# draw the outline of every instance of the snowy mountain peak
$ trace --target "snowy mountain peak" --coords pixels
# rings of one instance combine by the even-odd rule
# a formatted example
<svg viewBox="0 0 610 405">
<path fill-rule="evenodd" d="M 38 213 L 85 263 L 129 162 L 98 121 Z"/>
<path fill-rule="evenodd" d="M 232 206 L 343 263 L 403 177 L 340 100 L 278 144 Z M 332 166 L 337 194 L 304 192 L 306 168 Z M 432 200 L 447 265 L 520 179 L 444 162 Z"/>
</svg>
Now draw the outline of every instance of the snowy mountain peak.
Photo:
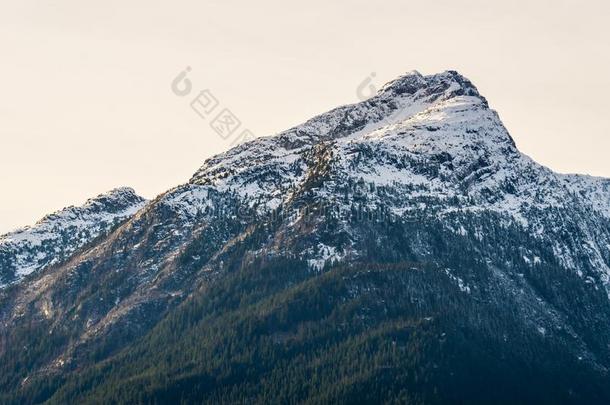
<svg viewBox="0 0 610 405">
<path fill-rule="evenodd" d="M 84 213 L 119 213 L 136 205 L 143 203 L 145 200 L 137 194 L 133 188 L 127 187 L 119 187 L 89 199 L 81 206 L 70 206 L 46 216 L 36 223 L 41 225 L 50 220 L 61 218 L 75 218 L 80 216 Z"/>
<path fill-rule="evenodd" d="M 145 205 L 146 200 L 136 194 L 132 188 L 123 187 L 114 189 L 87 200 L 82 206 L 71 206 L 45 216 L 33 226 L 22 228 L 4 235 L 0 236 L 0 286 L 18 281 L 29 274 L 60 262 L 68 257 L 75 251 L 100 235 L 110 230 L 117 224 L 132 216 Z"/>
<path fill-rule="evenodd" d="M 395 97 L 403 95 L 414 95 L 418 93 L 423 97 L 427 97 L 430 102 L 441 101 L 460 96 L 468 96 L 480 98 L 487 107 L 487 102 L 470 80 L 453 70 L 449 70 L 442 73 L 425 76 L 416 71 L 412 71 L 388 83 L 382 87 L 378 93 L 378 96 L 388 96 Z"/>
<path fill-rule="evenodd" d="M 402 90 L 406 90 L 411 89 L 413 94 L 418 89 L 426 85 L 426 81 L 424 76 L 419 72 L 415 70 L 412 70 L 391 81 L 387 83 L 379 90 L 378 95 L 383 94 L 402 89 Z"/>
<path fill-rule="evenodd" d="M 356 104 L 342 106 L 320 115 L 275 136 L 259 138 L 207 160 L 191 179 L 192 184 L 230 184 L 236 173 L 248 173 L 254 170 L 257 163 L 275 169 L 269 172 L 292 173 L 282 177 L 283 187 L 291 187 L 301 180 L 304 156 L 312 147 L 327 142 L 355 142 L 360 138 L 365 139 L 395 132 L 398 137 L 416 139 L 411 135 L 414 130 L 425 129 L 418 137 L 425 136 L 418 148 L 436 145 L 436 149 L 453 148 L 462 149 L 466 143 L 495 148 L 499 145 L 514 148 L 514 143 L 495 112 L 489 109 L 487 101 L 470 81 L 455 71 L 451 71 L 425 76 L 414 70 L 390 82 L 381 88 L 376 96 Z M 257 191 L 251 183 L 246 189 Z M 237 184 L 243 185 L 246 180 L 241 178 Z M 436 132 L 441 127 L 449 130 Z"/>
<path fill-rule="evenodd" d="M 376 96 L 356 104 L 339 107 L 274 136 L 259 138 L 207 160 L 191 180 L 189 187 L 168 194 L 167 203 L 191 221 L 196 217 L 196 205 L 210 206 L 210 195 L 230 195 L 262 213 L 289 206 L 301 196 L 322 201 L 332 201 L 333 210 L 349 212 L 355 199 L 369 210 L 388 211 L 399 217 L 411 215 L 422 207 L 440 217 L 447 215 L 484 212 L 502 216 L 538 237 L 554 226 L 539 220 L 540 212 L 560 210 L 571 213 L 593 211 L 598 218 L 610 219 L 610 189 L 603 179 L 559 175 L 538 164 L 520 152 L 497 114 L 469 80 L 455 71 L 426 76 L 413 71 L 385 85 Z M 610 242 L 604 239 L 591 248 L 591 261 L 596 263 L 610 295 L 610 267 L 604 262 L 610 255 Z M 577 259 L 564 254 L 569 248 L 555 247 L 557 257 L 566 267 L 575 268 Z M 389 198 L 369 192 L 379 189 L 396 197 Z M 316 262 L 320 257 L 304 254 L 303 258 Z M 341 196 L 345 201 L 339 204 L 336 196 Z M 359 190 L 363 183 L 368 191 Z"/>
</svg>

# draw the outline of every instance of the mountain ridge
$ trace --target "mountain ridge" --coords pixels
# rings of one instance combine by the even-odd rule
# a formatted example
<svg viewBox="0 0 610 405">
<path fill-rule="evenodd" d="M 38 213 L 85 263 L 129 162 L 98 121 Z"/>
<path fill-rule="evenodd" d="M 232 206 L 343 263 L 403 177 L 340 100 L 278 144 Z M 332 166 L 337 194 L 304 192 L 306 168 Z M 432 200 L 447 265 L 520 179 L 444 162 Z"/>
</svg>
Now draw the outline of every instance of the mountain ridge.
<svg viewBox="0 0 610 405">
<path fill-rule="evenodd" d="M 103 233 L 108 231 L 119 222 L 135 214 L 144 204 L 145 200 L 137 195 L 133 189 L 128 187 L 122 187 L 113 189 L 88 200 L 81 206 L 70 206 L 45 216 L 33 225 L 20 228 L 0 236 L 0 286 L 19 281 L 27 275 L 58 263 L 61 257 L 67 257 L 74 252 Z"/>
<path fill-rule="evenodd" d="M 0 387 L 23 386 L 24 393 L 56 401 L 92 398 L 110 400 L 115 391 L 134 401 L 129 388 L 111 375 L 97 373 L 102 364 L 111 364 L 125 376 L 142 382 L 141 390 L 152 400 L 162 398 L 157 380 L 140 377 L 148 374 L 169 379 L 169 386 L 194 400 L 213 394 L 231 401 L 244 400 L 238 392 L 250 392 L 259 380 L 297 372 L 280 361 L 267 364 L 265 359 L 303 356 L 316 365 L 316 340 L 337 349 L 356 337 L 371 346 L 356 353 L 377 353 L 386 361 L 392 361 L 374 348 L 399 341 L 416 354 L 415 346 L 452 341 L 452 350 L 468 352 L 477 368 L 469 371 L 449 360 L 454 353 L 441 351 L 446 381 L 468 381 L 469 372 L 481 379 L 487 371 L 496 383 L 512 381 L 500 364 L 515 362 L 533 373 L 531 378 L 557 389 L 557 398 L 610 398 L 597 384 L 608 380 L 610 355 L 610 183 L 607 179 L 557 174 L 521 153 L 498 117 L 470 81 L 452 70 L 436 75 L 407 74 L 386 85 L 371 99 L 329 111 L 272 137 L 259 138 L 207 159 L 189 180 L 146 203 L 93 244 L 76 251 L 62 264 L 42 269 L 0 294 L 0 320 L 5 327 L 0 338 L 0 355 L 18 361 L 0 383 Z M 194 347 L 199 363 L 188 363 L 202 382 L 182 386 L 178 377 L 184 371 L 171 360 Z M 397 373 L 396 396 L 402 383 L 429 399 L 434 398 L 434 389 Z M 436 377 L 429 377 L 445 390 L 442 398 L 466 398 Z M 164 353 L 167 365 L 160 369 L 149 361 L 157 350 Z M 249 385 L 242 385 L 244 360 L 248 370 L 259 371 Z M 27 335 L 33 355 L 12 348 Z M 224 358 L 215 358 L 209 353 L 226 352 L 226 341 L 235 342 Z M 217 369 L 207 369 L 206 361 L 225 371 L 228 380 L 220 379 Z M 377 370 L 361 379 L 373 388 Z M 409 339 L 420 332 L 435 335 L 422 341 Z M 489 352 L 469 345 L 465 336 L 470 336 Z M 78 375 L 85 370 L 94 382 L 81 382 Z M 231 325 L 238 333 L 229 335 L 218 325 Z M 404 359 L 433 374 L 429 365 Z M 258 357 L 267 365 L 260 371 L 253 359 Z M 528 399 L 545 397 L 533 388 Z M 264 402 L 265 395 L 254 390 L 251 395 Z M 210 336 L 200 341 L 191 341 L 189 336 Z M 343 382 L 354 376 L 342 369 Z M 282 382 L 296 391 L 295 380 Z M 545 375 L 562 382 L 556 388 Z M 405 324 L 414 334 L 399 332 Z M 494 398 L 487 390 L 481 400 Z M 53 349 L 43 351 L 41 341 Z"/>
</svg>

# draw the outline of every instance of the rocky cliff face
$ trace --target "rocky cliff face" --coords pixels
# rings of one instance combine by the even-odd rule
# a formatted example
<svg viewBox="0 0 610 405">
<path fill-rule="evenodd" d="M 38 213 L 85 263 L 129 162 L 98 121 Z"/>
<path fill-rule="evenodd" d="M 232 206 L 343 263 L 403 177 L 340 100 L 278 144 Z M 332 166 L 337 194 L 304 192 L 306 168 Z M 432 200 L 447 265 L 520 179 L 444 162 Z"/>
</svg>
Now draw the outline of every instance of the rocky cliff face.
<svg viewBox="0 0 610 405">
<path fill-rule="evenodd" d="M 604 398 L 610 360 L 610 180 L 585 176 L 557 174 L 521 154 L 497 115 L 470 81 L 453 71 L 425 77 L 415 71 L 386 85 L 375 97 L 361 103 L 338 108 L 277 135 L 254 140 L 207 160 L 188 183 L 172 189 L 147 204 L 128 191 L 110 205 L 93 199 L 82 212 L 74 208 L 45 219 L 36 227 L 3 237 L 0 252 L 2 281 L 14 284 L 1 292 L 0 313 L 3 326 L 0 353 L 13 362 L 1 383 L 5 387 L 17 386 L 31 398 L 74 399 L 98 386 L 100 398 L 122 384 L 103 372 L 93 385 L 79 386 L 74 375 L 108 360 L 128 378 L 156 370 L 150 362 L 156 347 L 171 358 L 202 342 L 184 340 L 196 333 L 207 334 L 215 321 L 240 329 L 244 321 L 254 329 L 232 338 L 245 340 L 249 355 L 283 349 L 306 357 L 323 341 L 326 349 L 342 339 L 373 339 L 365 332 L 379 328 L 381 342 L 400 340 L 386 327 L 406 323 L 416 329 L 436 319 L 443 319 L 427 342 L 433 345 L 453 339 L 452 350 L 470 353 L 476 366 L 464 371 L 450 354 L 437 366 L 446 374 L 432 375 L 426 385 L 394 374 L 386 392 L 405 384 L 424 398 L 474 399 L 472 392 L 447 383 L 438 395 L 439 379 L 455 383 L 489 373 L 498 381 L 509 381 L 510 367 L 527 367 L 534 382 L 557 373 L 557 399 L 578 400 Z M 229 390 L 247 389 L 232 380 L 180 385 L 178 368 L 169 367 L 167 384 L 191 399 L 239 400 Z M 272 372 L 289 372 L 290 355 L 284 352 L 277 363 L 269 363 L 256 377 L 262 387 Z M 322 331 L 331 316 L 330 307 L 339 312 L 330 329 L 344 331 L 329 341 Z M 219 336 L 196 353 L 207 353 L 223 349 L 227 336 Z M 532 400 L 550 387 L 548 380 L 540 388 L 519 399 Z M 361 378 L 365 386 L 378 384 L 377 371 Z M 156 399 L 153 380 L 145 380 L 143 389 Z M 223 358 L 225 363 L 248 361 L 234 353 Z M 390 366 L 409 374 L 410 360 Z M 494 377 L 489 365 L 510 362 Z M 194 366 L 202 379 L 216 376 Z M 50 378 L 50 388 L 40 388 L 40 378 Z M 201 314 L 197 321 L 189 321 L 184 312 Z M 125 357 L 123 350 L 136 350 L 140 357 Z M 327 399 L 350 399 L 333 391 Z M 300 334 L 312 327 L 311 342 Z M 333 292 L 322 296 L 312 285 Z M 134 362 L 142 366 L 135 371 L 126 365 Z M 39 270 L 18 284 L 22 275 Z M 489 348 L 478 352 L 473 343 Z M 313 295 L 296 299 L 305 290 Z M 284 303 L 288 310 L 268 302 Z M 354 377 L 343 369 L 342 378 Z M 530 344 L 532 352 L 520 350 Z"/>
</svg>

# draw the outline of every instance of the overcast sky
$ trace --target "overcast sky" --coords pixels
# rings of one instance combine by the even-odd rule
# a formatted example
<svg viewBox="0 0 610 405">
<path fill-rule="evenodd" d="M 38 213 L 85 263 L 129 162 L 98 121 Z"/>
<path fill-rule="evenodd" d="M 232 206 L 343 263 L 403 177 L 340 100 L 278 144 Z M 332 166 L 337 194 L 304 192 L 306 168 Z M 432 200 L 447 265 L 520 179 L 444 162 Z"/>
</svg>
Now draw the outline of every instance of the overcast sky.
<svg viewBox="0 0 610 405">
<path fill-rule="evenodd" d="M 607 1 L 478 1 L 320 1 L 204 1 L 106 0 L 16 1 L 0 0 L 0 185 L 0 233 L 34 222 L 45 214 L 119 186 L 131 186 L 148 198 L 187 180 L 207 157 L 227 149 L 235 139 L 222 139 L 189 107 L 188 98 L 174 95 L 169 84 L 188 65 L 193 92 L 208 88 L 223 108 L 229 108 L 256 136 L 273 134 L 338 105 L 357 101 L 356 87 L 374 71 L 377 87 L 411 69 L 428 75 L 453 68 L 471 79 L 500 115 L 521 150 L 543 164 L 561 172 L 577 172 L 610 177 L 610 50 L 610 7 Z"/>
</svg>

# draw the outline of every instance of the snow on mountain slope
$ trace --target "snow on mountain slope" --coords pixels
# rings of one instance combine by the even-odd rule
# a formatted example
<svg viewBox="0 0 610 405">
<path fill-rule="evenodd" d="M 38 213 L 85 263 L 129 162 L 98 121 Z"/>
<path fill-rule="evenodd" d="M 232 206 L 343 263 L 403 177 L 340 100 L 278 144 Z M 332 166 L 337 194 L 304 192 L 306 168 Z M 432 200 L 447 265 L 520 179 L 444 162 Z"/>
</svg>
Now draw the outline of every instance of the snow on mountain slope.
<svg viewBox="0 0 610 405">
<path fill-rule="evenodd" d="M 567 175 L 557 175 L 558 179 L 562 180 L 564 187 L 570 192 L 575 195 L 578 195 L 590 203 L 591 207 L 595 210 L 603 214 L 606 218 L 610 218 L 610 179 L 583 175 L 571 174 Z"/>
<path fill-rule="evenodd" d="M 401 122 L 437 104 L 461 95 L 477 97 L 480 102 L 486 104 L 485 100 L 470 82 L 455 72 L 449 72 L 425 77 L 417 72 L 412 72 L 388 84 L 381 89 L 378 95 L 364 102 L 338 108 L 309 120 L 303 124 L 271 137 L 264 137 L 239 146 L 206 161 L 200 170 L 196 172 L 191 180 L 191 184 L 202 185 L 212 185 L 221 190 L 231 190 L 251 200 L 264 202 L 266 208 L 275 208 L 281 203 L 287 191 L 296 186 L 305 179 L 308 156 L 314 146 L 322 142 L 328 142 L 348 136 L 352 137 L 372 132 L 396 122 Z"/>
<path fill-rule="evenodd" d="M 378 185 L 403 184 L 422 186 L 447 197 L 497 191 L 497 187 L 512 182 L 519 188 L 511 193 L 502 192 L 490 207 L 518 216 L 522 208 L 534 203 L 541 208 L 566 204 L 566 194 L 585 196 L 592 208 L 610 218 L 610 180 L 577 175 L 559 175 L 541 166 L 519 152 L 495 111 L 488 108 L 487 102 L 466 79 L 452 71 L 425 77 L 415 72 L 388 84 L 371 100 L 358 104 L 339 108 L 274 137 L 262 138 L 240 146 L 207 161 L 191 180 L 192 184 L 213 185 L 219 190 L 235 192 L 247 199 L 265 201 L 267 208 L 275 208 L 285 200 L 288 192 L 304 180 L 307 168 L 307 154 L 317 144 L 328 141 L 335 153 L 333 158 L 346 174 Z M 423 173 L 420 164 L 431 160 L 440 161 L 434 173 Z M 367 160 L 357 162 L 361 149 L 372 148 L 375 152 Z M 533 186 L 544 186 L 543 197 Z M 403 166 L 406 158 L 413 169 Z"/>
<path fill-rule="evenodd" d="M 207 283 L 260 260 L 287 260 L 302 263 L 312 274 L 337 261 L 349 266 L 413 262 L 428 265 L 457 286 L 457 294 L 493 300 L 498 291 L 520 302 L 518 318 L 534 332 L 543 324 L 549 335 L 561 330 L 575 336 L 606 320 L 587 314 L 606 313 L 610 288 L 610 181 L 586 176 L 557 174 L 521 154 L 497 115 L 469 81 L 454 71 L 424 77 L 415 71 L 384 86 L 376 96 L 364 102 L 337 108 L 277 135 L 256 139 L 207 160 L 188 183 L 175 187 L 146 204 L 132 192 L 110 193 L 119 202 L 108 204 L 94 200 L 81 209 L 69 209 L 45 218 L 37 226 L 4 236 L 0 244 L 0 264 L 4 283 L 58 261 L 62 264 L 25 280 L 5 299 L 4 318 L 9 325 L 41 318 L 53 331 L 71 330 L 70 341 L 48 360 L 51 369 L 62 367 L 95 347 L 98 339 L 113 335 L 118 346 L 151 328 L 169 308 L 205 291 Z M 70 254 L 121 219 L 128 219 L 89 248 Z M 584 337 L 577 351 L 589 352 Z M 582 306 L 573 312 L 574 299 Z"/>
<path fill-rule="evenodd" d="M 102 269 L 130 269 L 129 283 L 117 278 L 114 293 L 121 303 L 112 313 L 127 314 L 149 300 L 157 300 L 160 290 L 172 297 L 189 288 L 180 284 L 203 268 L 209 274 L 222 270 L 222 261 L 213 262 L 233 243 L 246 237 L 242 233 L 256 224 L 280 222 L 275 235 L 268 235 L 267 243 L 257 248 L 256 255 L 297 257 L 319 270 L 328 262 L 360 260 L 364 255 L 363 229 L 348 218 L 353 209 L 382 213 L 384 219 L 421 222 L 435 221 L 463 238 L 486 239 L 485 229 L 472 229 L 466 221 L 492 213 L 501 228 L 515 226 L 551 250 L 552 258 L 518 245 L 510 248 L 523 251 L 521 263 L 533 266 L 552 259 L 583 278 L 594 277 L 610 294 L 610 197 L 608 180 L 582 176 L 556 174 L 520 153 L 499 118 L 470 81 L 453 71 L 427 76 L 412 72 L 384 86 L 375 97 L 363 102 L 338 108 L 277 135 L 255 139 L 207 160 L 188 183 L 167 191 L 138 211 L 143 203 L 138 197 L 116 216 L 121 220 L 139 211 L 108 240 L 64 266 L 38 286 L 40 293 L 70 278 L 73 271 L 88 272 L 89 265 Z M 5 236 L 3 246 L 13 246 L 16 277 L 60 260 L 109 226 L 89 231 L 90 237 L 80 238 L 75 231 L 67 231 L 65 249 L 57 233 L 46 231 L 54 242 L 43 244 L 43 248 L 25 249 L 11 240 L 20 236 Z M 336 218 L 331 231 L 322 218 L 312 225 L 299 209 L 310 204 L 325 205 Z M 41 245 L 34 231 L 26 231 L 26 247 Z M 98 330 L 109 327 L 121 317 L 98 318 Z M 434 260 L 426 248 L 417 249 L 418 261 Z M 98 219 L 83 224 L 86 231 Z M 36 299 L 37 293 L 24 300 Z"/>
<path fill-rule="evenodd" d="M 559 234 L 563 230 L 547 218 L 555 211 L 570 212 L 577 221 L 582 242 L 588 246 L 588 261 L 594 264 L 610 293 L 610 240 L 606 231 L 591 232 L 586 223 L 610 219 L 610 180 L 586 176 L 557 174 L 538 164 L 520 152 L 495 111 L 490 109 L 486 100 L 467 79 L 454 71 L 428 76 L 412 72 L 384 86 L 376 96 L 364 102 L 338 108 L 273 137 L 259 138 L 206 161 L 187 187 L 190 193 L 208 190 L 232 194 L 262 214 L 287 205 L 299 191 L 311 186 L 314 176 L 321 179 L 312 190 L 313 195 L 340 212 L 348 212 L 355 198 L 364 199 L 368 210 L 387 208 L 400 218 L 425 209 L 434 209 L 436 217 L 458 212 L 495 212 L 516 223 L 530 234 L 540 237 Z M 580 251 L 556 241 L 556 257 L 568 268 L 576 268 Z M 305 259 L 318 263 L 330 258 L 340 259 L 342 254 L 329 254 L 337 248 L 324 245 L 319 257 L 303 252 Z M 370 192 L 370 187 L 386 189 L 385 194 Z M 345 190 L 348 183 L 353 183 L 352 190 Z"/>
<path fill-rule="evenodd" d="M 88 200 L 80 207 L 71 206 L 55 213 L 46 216 L 33 226 L 24 228 L 11 232 L 0 237 L 0 285 L 15 282 L 30 274 L 62 261 L 79 248 L 91 241 L 101 234 L 109 230 L 118 223 L 134 215 L 139 209 L 143 207 L 146 201 L 137 195 L 132 188 L 118 188 Z"/>
</svg>

